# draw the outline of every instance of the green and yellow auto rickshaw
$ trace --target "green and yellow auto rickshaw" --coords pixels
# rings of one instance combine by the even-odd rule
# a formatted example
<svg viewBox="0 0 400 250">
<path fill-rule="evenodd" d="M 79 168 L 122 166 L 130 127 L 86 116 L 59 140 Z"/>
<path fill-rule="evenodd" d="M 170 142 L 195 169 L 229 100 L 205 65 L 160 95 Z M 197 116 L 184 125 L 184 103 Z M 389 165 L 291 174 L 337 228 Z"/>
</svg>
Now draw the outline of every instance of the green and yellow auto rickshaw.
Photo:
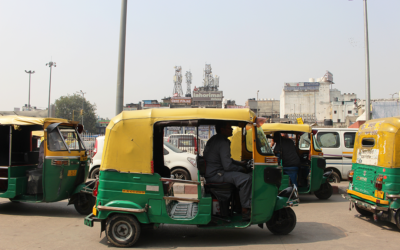
<svg viewBox="0 0 400 250">
<path fill-rule="evenodd" d="M 352 169 L 349 174 L 349 187 L 346 194 L 342 196 L 350 201 L 350 209 L 355 207 L 358 213 L 365 216 L 373 216 L 375 220 L 379 220 L 389 221 L 395 224 L 400 230 L 400 136 L 400 117 L 391 117 L 367 121 L 361 126 L 356 134 L 352 162 Z"/>
<path fill-rule="evenodd" d="M 85 215 L 90 213 L 95 201 L 92 192 L 93 183 L 85 183 L 88 173 L 88 158 L 79 133 L 83 127 L 76 122 L 55 118 L 44 118 L 13 116 L 2 116 L 0 120 L 0 198 L 7 198 L 14 202 L 55 202 L 69 198 L 69 204 L 73 204 L 78 212 Z"/>
<path fill-rule="evenodd" d="M 291 207 L 298 204 L 297 189 L 289 188 L 278 194 L 281 183 L 282 170 L 277 164 L 277 159 L 272 152 L 260 126 L 264 120 L 257 118 L 253 112 L 247 109 L 241 110 L 207 109 L 150 109 L 137 111 L 125 111 L 112 119 L 106 130 L 105 141 L 99 179 L 94 189 L 94 193 L 97 197 L 96 205 L 93 209 L 93 213 L 85 218 L 85 225 L 92 227 L 94 222 L 101 222 L 101 231 L 106 231 L 107 238 L 114 246 L 127 247 L 134 245 L 139 238 L 142 227 L 150 226 L 156 228 L 161 224 L 195 225 L 201 228 L 214 228 L 218 229 L 231 228 L 243 229 L 257 223 L 262 229 L 265 223 L 269 230 L 276 234 L 289 234 L 296 226 L 296 216 Z M 256 141 L 251 150 L 243 149 L 243 159 L 249 160 L 252 171 L 252 186 L 251 217 L 250 221 L 243 221 L 241 214 L 236 212 L 239 205 L 236 201 L 236 191 L 234 185 L 227 183 L 208 183 L 204 181 L 205 163 L 198 150 L 197 160 L 198 176 L 197 181 L 189 181 L 170 178 L 170 170 L 164 165 L 163 152 L 163 138 L 164 128 L 171 126 L 192 126 L 197 127 L 213 125 L 222 121 L 229 121 L 233 126 L 244 127 L 242 137 L 246 138 L 247 134 Z M 183 197 L 174 194 L 173 183 L 197 184 L 197 194 L 193 198 Z"/>
<path fill-rule="evenodd" d="M 268 138 L 272 138 L 274 132 L 283 133 L 291 137 L 297 149 L 297 153 L 302 163 L 299 167 L 297 178 L 299 185 L 298 190 L 300 194 L 304 194 L 314 192 L 317 198 L 322 199 L 329 199 L 333 192 L 332 187 L 329 182 L 329 177 L 333 171 L 328 171 L 324 173 L 326 164 L 322 151 L 312 132 L 311 126 L 309 125 L 274 123 L 266 123 L 262 125 L 262 130 Z M 241 145 L 240 140 L 241 130 L 240 128 L 236 128 L 231 139 L 231 151 L 234 160 L 241 160 L 239 153 L 241 149 Z M 287 174 L 283 173 L 282 184 L 280 190 L 284 189 L 291 185 L 289 177 Z M 247 138 L 247 148 L 251 148 L 252 142 L 251 138 Z"/>
</svg>

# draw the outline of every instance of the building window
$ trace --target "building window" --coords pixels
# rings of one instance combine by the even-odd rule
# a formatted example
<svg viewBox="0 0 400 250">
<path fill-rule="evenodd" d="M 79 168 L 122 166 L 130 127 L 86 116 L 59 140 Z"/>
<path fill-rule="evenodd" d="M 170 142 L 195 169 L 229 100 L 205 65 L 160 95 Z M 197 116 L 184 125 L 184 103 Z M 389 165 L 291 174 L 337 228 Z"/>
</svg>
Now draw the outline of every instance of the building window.
<svg viewBox="0 0 400 250">
<path fill-rule="evenodd" d="M 352 113 L 351 109 L 349 112 L 348 110 L 348 114 L 352 114 Z"/>
<path fill-rule="evenodd" d="M 337 112 L 338 111 L 334 110 L 334 114 L 337 114 Z"/>
</svg>

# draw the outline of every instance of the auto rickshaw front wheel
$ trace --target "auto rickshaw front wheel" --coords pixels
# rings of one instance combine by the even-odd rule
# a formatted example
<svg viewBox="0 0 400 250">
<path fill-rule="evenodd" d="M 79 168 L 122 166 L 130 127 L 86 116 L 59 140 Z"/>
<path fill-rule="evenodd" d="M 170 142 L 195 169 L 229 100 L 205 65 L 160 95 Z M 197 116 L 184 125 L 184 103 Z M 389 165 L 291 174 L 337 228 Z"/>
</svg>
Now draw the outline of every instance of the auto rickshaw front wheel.
<svg viewBox="0 0 400 250">
<path fill-rule="evenodd" d="M 78 200 L 74 203 L 74 206 L 77 212 L 83 215 L 88 215 L 92 212 L 93 206 L 94 206 L 96 202 L 96 198 L 91 195 L 92 194 L 88 194 L 84 193 L 86 194 L 79 194 Z"/>
<path fill-rule="evenodd" d="M 106 228 L 106 232 L 107 238 L 114 246 L 121 247 L 131 247 L 136 243 L 139 238 L 141 231 L 140 223 L 138 222 L 136 218 L 130 215 L 124 214 L 115 214 L 109 218 Z"/>
<path fill-rule="evenodd" d="M 317 198 L 324 200 L 330 198 L 333 193 L 333 189 L 330 183 L 326 182 L 322 184 L 321 184 L 320 188 L 316 191 L 314 193 Z"/>
<path fill-rule="evenodd" d="M 291 208 L 283 208 L 274 212 L 271 218 L 266 224 L 267 228 L 274 234 L 279 235 L 286 235 L 288 234 L 295 228 L 297 220 L 295 213 Z"/>
</svg>

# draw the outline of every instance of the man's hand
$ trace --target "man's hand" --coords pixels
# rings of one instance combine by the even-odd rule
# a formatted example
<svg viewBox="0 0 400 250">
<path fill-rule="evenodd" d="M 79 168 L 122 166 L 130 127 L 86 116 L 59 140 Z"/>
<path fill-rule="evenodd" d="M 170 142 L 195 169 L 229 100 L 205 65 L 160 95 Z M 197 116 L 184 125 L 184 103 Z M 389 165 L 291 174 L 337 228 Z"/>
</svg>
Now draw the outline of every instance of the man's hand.
<svg viewBox="0 0 400 250">
<path fill-rule="evenodd" d="M 247 161 L 240 161 L 240 166 L 245 167 L 247 166 Z"/>
<path fill-rule="evenodd" d="M 247 169 L 248 168 L 242 167 L 240 171 L 238 172 L 247 173 L 248 172 Z"/>
</svg>

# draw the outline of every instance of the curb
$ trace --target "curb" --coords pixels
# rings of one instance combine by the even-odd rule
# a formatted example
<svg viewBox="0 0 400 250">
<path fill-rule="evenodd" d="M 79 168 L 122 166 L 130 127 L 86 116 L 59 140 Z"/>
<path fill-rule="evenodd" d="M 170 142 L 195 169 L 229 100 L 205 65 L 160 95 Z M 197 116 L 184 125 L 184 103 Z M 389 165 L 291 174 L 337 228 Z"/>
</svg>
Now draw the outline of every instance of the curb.
<svg viewBox="0 0 400 250">
<path fill-rule="evenodd" d="M 177 194 L 197 194 L 197 185 L 191 184 L 180 184 L 176 183 L 175 185 L 174 183 L 174 193 Z M 345 194 L 347 193 L 346 190 L 348 187 L 348 185 L 343 186 L 343 185 L 338 186 L 336 185 L 332 185 L 333 190 L 333 194 Z"/>
</svg>

